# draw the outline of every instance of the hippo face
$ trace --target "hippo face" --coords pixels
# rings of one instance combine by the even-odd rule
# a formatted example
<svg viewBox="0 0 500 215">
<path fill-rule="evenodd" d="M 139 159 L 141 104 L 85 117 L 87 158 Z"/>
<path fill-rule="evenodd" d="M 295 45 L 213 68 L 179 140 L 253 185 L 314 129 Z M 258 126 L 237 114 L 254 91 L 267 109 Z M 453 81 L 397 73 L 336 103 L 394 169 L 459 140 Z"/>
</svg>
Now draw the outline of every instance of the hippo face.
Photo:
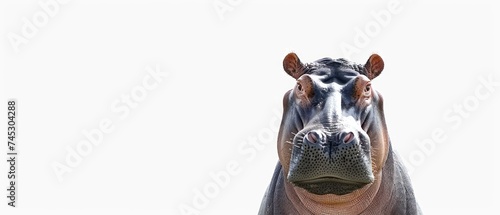
<svg viewBox="0 0 500 215">
<path fill-rule="evenodd" d="M 284 111 L 278 141 L 278 149 L 281 164 L 288 181 L 298 187 L 305 189 L 310 193 L 319 195 L 330 194 L 342 195 L 350 193 L 367 185 L 374 181 L 374 175 L 380 170 L 385 158 L 386 148 L 380 139 L 380 135 L 370 132 L 372 127 L 382 123 L 373 122 L 373 114 L 384 114 L 381 110 L 381 96 L 371 88 L 370 81 L 379 75 L 383 69 L 384 63 L 380 56 L 375 54 L 370 57 L 365 65 L 356 64 L 342 59 L 336 59 L 324 58 L 308 64 L 302 64 L 296 54 L 290 53 L 285 58 L 283 64 L 285 71 L 291 76 L 297 80 L 295 87 L 284 95 Z"/>
</svg>

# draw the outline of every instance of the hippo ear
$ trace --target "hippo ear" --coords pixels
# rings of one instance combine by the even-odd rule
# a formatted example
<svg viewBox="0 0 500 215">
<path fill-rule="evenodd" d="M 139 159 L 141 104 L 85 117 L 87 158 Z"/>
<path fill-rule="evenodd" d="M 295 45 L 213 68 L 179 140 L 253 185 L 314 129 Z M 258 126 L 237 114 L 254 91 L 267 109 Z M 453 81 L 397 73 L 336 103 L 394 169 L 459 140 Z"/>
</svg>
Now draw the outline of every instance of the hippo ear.
<svg viewBox="0 0 500 215">
<path fill-rule="evenodd" d="M 297 55 L 294 53 L 291 53 L 287 54 L 283 61 L 283 67 L 284 69 L 287 73 L 288 74 L 296 79 L 298 79 L 304 72 L 304 66 L 301 62 Z"/>
<path fill-rule="evenodd" d="M 384 68 L 384 62 L 381 57 L 377 54 L 372 54 L 369 58 L 364 67 L 365 72 L 364 70 L 366 76 L 371 80 L 375 78 L 379 75 L 380 75 L 382 71 Z"/>
</svg>

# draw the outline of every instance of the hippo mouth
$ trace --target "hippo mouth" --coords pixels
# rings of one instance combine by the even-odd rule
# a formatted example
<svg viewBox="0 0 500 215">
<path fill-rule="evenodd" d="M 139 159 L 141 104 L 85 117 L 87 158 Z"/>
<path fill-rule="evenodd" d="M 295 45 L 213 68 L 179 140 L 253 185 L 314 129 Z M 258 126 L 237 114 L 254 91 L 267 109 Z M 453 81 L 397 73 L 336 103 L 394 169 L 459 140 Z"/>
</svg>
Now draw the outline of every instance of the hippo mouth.
<svg viewBox="0 0 500 215">
<path fill-rule="evenodd" d="M 295 186 L 300 187 L 306 190 L 311 193 L 319 195 L 330 194 L 342 195 L 350 193 L 356 190 L 361 188 L 370 183 L 371 182 L 362 182 L 343 179 L 336 177 L 329 176 L 325 177 L 320 177 L 311 179 L 296 181 L 292 182 Z"/>
<path fill-rule="evenodd" d="M 304 189 L 313 194 L 321 195 L 328 194 L 345 195 L 363 187 L 373 182 L 374 178 L 372 167 L 370 148 L 370 139 L 364 132 L 356 131 L 342 131 L 334 133 L 329 133 L 327 129 L 316 129 L 306 129 L 299 134 L 306 133 L 303 135 L 295 136 L 292 151 L 287 177 L 288 181 L 296 186 Z"/>
</svg>

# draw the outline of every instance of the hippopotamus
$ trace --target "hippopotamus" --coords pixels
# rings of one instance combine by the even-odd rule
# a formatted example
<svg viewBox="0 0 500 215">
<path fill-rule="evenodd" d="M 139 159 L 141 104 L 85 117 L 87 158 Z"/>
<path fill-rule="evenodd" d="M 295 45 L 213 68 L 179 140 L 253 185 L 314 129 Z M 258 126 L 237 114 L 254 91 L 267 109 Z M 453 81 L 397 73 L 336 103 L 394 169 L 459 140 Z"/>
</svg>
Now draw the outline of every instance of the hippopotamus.
<svg viewBox="0 0 500 215">
<path fill-rule="evenodd" d="M 311 63 L 302 63 L 296 53 L 290 53 L 283 59 L 283 67 L 286 73 L 296 80 L 294 88 L 285 93 L 283 100 L 283 114 L 277 140 L 278 155 L 279 159 L 270 184 L 261 203 L 259 215 L 280 214 L 422 214 L 416 200 L 410 179 L 400 159 L 392 148 L 384 116 L 382 95 L 372 87 L 371 81 L 381 74 L 385 63 L 379 55 L 373 53 L 364 65 L 342 59 L 323 58 Z"/>
</svg>

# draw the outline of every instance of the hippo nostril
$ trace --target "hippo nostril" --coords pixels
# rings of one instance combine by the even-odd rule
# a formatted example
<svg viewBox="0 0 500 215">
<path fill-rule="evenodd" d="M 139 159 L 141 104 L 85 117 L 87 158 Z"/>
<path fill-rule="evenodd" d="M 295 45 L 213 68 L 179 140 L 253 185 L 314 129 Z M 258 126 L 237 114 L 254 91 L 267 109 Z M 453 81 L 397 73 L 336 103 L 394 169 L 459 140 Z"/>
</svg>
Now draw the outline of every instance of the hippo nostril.
<svg viewBox="0 0 500 215">
<path fill-rule="evenodd" d="M 316 132 L 309 132 L 306 137 L 309 142 L 313 143 L 317 143 L 318 141 L 318 136 Z"/>
<path fill-rule="evenodd" d="M 324 134 L 320 131 L 315 130 L 308 132 L 305 136 L 305 140 L 306 140 L 311 143 L 320 143 L 324 142 Z"/>
<path fill-rule="evenodd" d="M 348 143 L 354 139 L 354 134 L 352 132 L 348 132 L 343 138 L 343 143 Z"/>
</svg>

